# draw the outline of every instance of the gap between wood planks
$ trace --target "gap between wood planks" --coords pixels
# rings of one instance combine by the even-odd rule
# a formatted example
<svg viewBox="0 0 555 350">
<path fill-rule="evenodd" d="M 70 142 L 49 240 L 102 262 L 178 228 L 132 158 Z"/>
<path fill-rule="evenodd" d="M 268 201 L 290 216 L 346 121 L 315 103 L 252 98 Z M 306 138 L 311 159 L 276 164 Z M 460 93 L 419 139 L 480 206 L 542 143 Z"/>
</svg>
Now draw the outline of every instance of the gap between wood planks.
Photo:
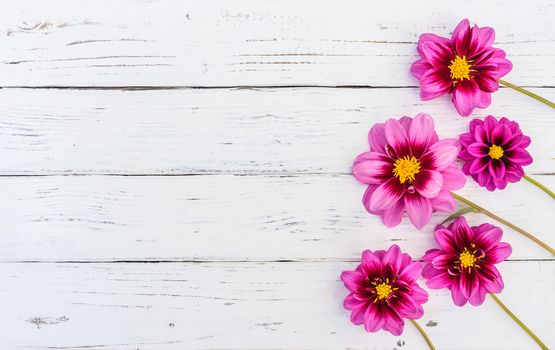
<svg viewBox="0 0 555 350">
<path fill-rule="evenodd" d="M 0 261 L 0 264 L 73 264 L 135 264 L 139 263 L 150 264 L 165 264 L 180 263 L 203 264 L 239 263 L 260 264 L 283 263 L 319 263 L 340 262 L 359 263 L 361 259 L 330 259 L 323 258 L 319 259 L 286 259 L 264 260 L 247 260 L 243 259 L 227 260 L 207 260 L 183 259 L 142 260 L 58 260 L 24 260 Z M 521 262 L 530 262 L 534 261 L 541 262 L 555 262 L 555 259 L 547 258 L 519 258 L 515 259 L 509 258 L 504 261 Z M 413 261 L 423 262 L 423 259 L 413 259 Z"/>
<path fill-rule="evenodd" d="M 203 86 L 190 85 L 178 86 L 143 86 L 139 85 L 121 86 L 53 86 L 46 85 L 42 86 L 0 86 L 0 89 L 23 89 L 76 90 L 119 90 L 128 91 L 163 90 L 194 90 L 211 89 L 215 90 L 220 89 L 278 89 L 304 88 L 339 89 L 394 89 L 419 88 L 419 85 L 380 86 L 382 85 L 305 85 L 301 84 L 299 85 L 225 85 Z M 547 85 L 531 86 L 533 85 L 518 85 L 523 88 L 544 89 L 555 88 L 555 86 Z M 501 89 L 508 89 L 508 87 L 500 86 Z"/>
</svg>

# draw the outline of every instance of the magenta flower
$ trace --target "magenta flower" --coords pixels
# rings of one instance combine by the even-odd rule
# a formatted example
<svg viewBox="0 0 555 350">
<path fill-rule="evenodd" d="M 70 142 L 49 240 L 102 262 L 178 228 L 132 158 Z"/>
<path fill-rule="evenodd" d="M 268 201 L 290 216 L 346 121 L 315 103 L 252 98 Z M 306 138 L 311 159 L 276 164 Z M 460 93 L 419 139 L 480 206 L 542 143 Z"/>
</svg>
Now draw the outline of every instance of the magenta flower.
<svg viewBox="0 0 555 350">
<path fill-rule="evenodd" d="M 416 284 L 422 270 L 421 263 L 412 261 L 411 257 L 406 253 L 402 253 L 397 245 L 393 245 L 387 251 L 381 250 L 375 251 L 363 250 L 361 264 L 353 271 L 345 271 L 339 276 L 350 293 L 344 300 L 344 308 L 351 311 L 351 322 L 356 325 L 364 324 L 366 332 L 374 332 L 383 329 L 395 335 L 401 335 L 404 325 L 404 319 L 417 319 L 423 316 L 423 309 L 421 305 L 428 301 L 428 293 Z"/>
<path fill-rule="evenodd" d="M 458 306 L 463 306 L 469 301 L 472 305 L 477 306 L 482 304 L 487 293 L 500 293 L 504 286 L 501 274 L 494 265 L 503 261 L 511 254 L 512 248 L 508 243 L 500 242 L 502 235 L 502 230 L 498 227 L 488 224 L 470 227 L 464 217 L 459 216 L 447 228 L 438 225 L 435 230 L 435 239 L 441 249 L 432 249 L 427 251 L 423 258 L 426 264 L 423 270 L 423 276 L 427 279 L 426 285 L 433 289 L 450 288 L 453 302 Z"/>
<path fill-rule="evenodd" d="M 361 182 L 369 185 L 363 197 L 363 204 L 370 213 L 381 216 L 386 226 L 392 227 L 400 224 L 405 208 L 413 225 L 420 230 L 428 223 L 434 211 L 453 212 L 457 206 L 449 191 L 459 189 L 465 185 L 465 177 L 454 162 L 459 152 L 460 147 L 456 139 L 439 139 L 435 131 L 433 119 L 428 114 L 418 114 L 414 118 L 404 117 L 399 120 L 390 119 L 385 123 L 377 123 L 371 129 L 369 135 L 370 151 L 360 154 L 353 163 L 353 175 Z"/>
<path fill-rule="evenodd" d="M 491 104 L 491 93 L 497 91 L 499 87 L 498 80 L 512 70 L 512 63 L 505 58 L 506 54 L 503 50 L 491 47 L 495 37 L 495 32 L 493 28 L 487 27 L 470 26 L 468 19 L 464 19 L 457 25 L 450 39 L 427 33 L 421 34 L 419 40 L 417 48 L 421 58 L 412 64 L 411 72 L 420 82 L 420 96 L 422 100 L 429 100 L 447 94 L 451 94 L 453 104 L 460 115 L 467 116 L 471 114 L 474 108 L 485 108 Z"/>
<path fill-rule="evenodd" d="M 524 149 L 530 145 L 531 139 L 522 133 L 517 122 L 511 121 L 504 117 L 499 120 L 492 116 L 487 116 L 484 121 L 477 119 L 472 120 L 469 125 L 470 132 L 459 135 L 462 148 L 459 157 L 466 162 L 462 168 L 464 173 L 471 176 L 480 186 L 485 187 L 490 191 L 497 189 L 504 189 L 509 182 L 514 183 L 519 181 L 524 175 L 523 167 L 532 163 L 532 156 Z"/>
</svg>

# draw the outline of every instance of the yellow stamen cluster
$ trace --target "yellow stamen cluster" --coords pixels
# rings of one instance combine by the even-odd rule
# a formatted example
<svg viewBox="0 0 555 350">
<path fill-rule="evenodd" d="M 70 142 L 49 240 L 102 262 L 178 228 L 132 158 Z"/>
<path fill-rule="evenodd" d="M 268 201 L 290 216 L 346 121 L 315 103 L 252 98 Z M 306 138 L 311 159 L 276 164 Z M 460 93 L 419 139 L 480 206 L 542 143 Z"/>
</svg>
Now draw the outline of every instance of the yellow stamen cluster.
<svg viewBox="0 0 555 350">
<path fill-rule="evenodd" d="M 450 70 L 450 77 L 455 83 L 457 80 L 470 79 L 470 73 L 476 71 L 471 68 L 471 61 L 466 59 L 466 55 L 461 57 L 457 55 L 451 62 L 451 63 L 448 67 Z"/>
<path fill-rule="evenodd" d="M 500 159 L 504 154 L 503 148 L 499 146 L 494 144 L 489 149 L 488 155 L 493 159 Z"/>
<path fill-rule="evenodd" d="M 415 179 L 415 175 L 419 173 L 421 168 L 421 165 L 418 159 L 413 156 L 409 157 L 410 156 L 405 156 L 402 158 L 396 159 L 394 163 L 393 175 L 399 178 L 400 183 L 402 184 L 408 180 L 411 184 Z"/>
<path fill-rule="evenodd" d="M 376 293 L 379 300 L 387 298 L 392 292 L 393 290 L 391 285 L 385 283 L 381 283 L 375 287 Z"/>
<path fill-rule="evenodd" d="M 463 269 L 467 268 L 469 273 L 470 273 L 473 267 L 479 269 L 481 268 L 479 264 L 481 258 L 478 254 L 478 250 L 476 249 L 476 245 L 472 242 L 471 247 L 472 251 L 465 247 L 463 251 L 459 254 L 459 258 L 456 262 L 457 266 L 454 267 L 458 269 Z"/>
<path fill-rule="evenodd" d="M 459 255 L 459 259 L 460 263 L 463 268 L 472 267 L 476 266 L 475 265 L 476 259 L 475 255 L 471 253 L 465 248 L 465 250 Z"/>
<path fill-rule="evenodd" d="M 376 278 L 367 281 L 372 285 L 368 288 L 370 292 L 375 295 L 374 303 L 378 302 L 378 301 L 382 300 L 389 304 L 389 298 L 394 298 L 396 297 L 394 293 L 399 288 L 391 286 L 396 282 L 397 276 L 391 280 L 389 278 L 385 278 L 385 280 L 381 278 Z"/>
</svg>

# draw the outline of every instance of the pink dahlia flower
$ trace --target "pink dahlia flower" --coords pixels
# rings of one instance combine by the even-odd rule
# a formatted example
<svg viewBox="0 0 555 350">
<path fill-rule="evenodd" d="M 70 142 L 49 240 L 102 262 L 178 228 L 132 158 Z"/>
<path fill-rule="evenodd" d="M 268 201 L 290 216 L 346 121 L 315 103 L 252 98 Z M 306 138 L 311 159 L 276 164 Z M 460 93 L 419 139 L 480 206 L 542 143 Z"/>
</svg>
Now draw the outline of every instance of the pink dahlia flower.
<svg viewBox="0 0 555 350">
<path fill-rule="evenodd" d="M 351 322 L 356 325 L 364 324 L 366 332 L 374 332 L 383 329 L 395 335 L 401 335 L 404 325 L 404 319 L 417 319 L 423 316 L 423 309 L 421 305 L 429 300 L 427 292 L 417 285 L 416 280 L 420 277 L 422 268 L 420 262 L 413 262 L 409 255 L 401 252 L 397 245 L 393 245 L 387 251 L 381 250 L 375 251 L 363 250 L 361 264 L 353 271 L 343 271 L 340 278 L 350 293 L 344 300 L 344 308 L 351 311 Z"/>
<path fill-rule="evenodd" d="M 471 176 L 480 186 L 485 187 L 490 191 L 497 189 L 504 189 L 509 182 L 514 183 L 519 181 L 524 175 L 523 166 L 531 164 L 533 160 L 531 156 L 525 149 L 531 144 L 531 139 L 522 133 L 517 122 L 511 121 L 504 117 L 499 120 L 492 116 L 487 116 L 484 121 L 477 119 L 472 120 L 469 126 L 470 132 L 459 135 L 462 148 L 459 157 L 466 162 L 462 168 L 464 173 Z"/>
<path fill-rule="evenodd" d="M 412 64 L 411 72 L 420 82 L 420 96 L 422 100 L 429 100 L 447 94 L 451 94 L 453 104 L 460 115 L 467 116 L 471 114 L 474 108 L 485 108 L 491 104 L 491 93 L 497 91 L 499 87 L 498 80 L 512 70 L 512 63 L 505 58 L 506 54 L 503 50 L 491 47 L 495 37 L 495 32 L 493 28 L 487 27 L 470 26 L 468 19 L 464 19 L 456 27 L 450 39 L 427 33 L 421 34 L 417 48 L 421 58 Z"/>
<path fill-rule="evenodd" d="M 501 274 L 494 265 L 503 261 L 511 254 L 512 248 L 508 243 L 500 242 L 502 235 L 502 230 L 498 227 L 488 224 L 470 227 L 463 216 L 457 218 L 446 228 L 438 225 L 435 230 L 435 240 L 441 248 L 428 250 L 422 259 L 426 264 L 423 270 L 423 276 L 427 279 L 426 285 L 433 289 L 450 288 L 453 302 L 458 306 L 463 306 L 469 301 L 472 305 L 477 306 L 482 304 L 487 293 L 500 293 L 504 286 Z"/>
<path fill-rule="evenodd" d="M 419 114 L 412 118 L 403 116 L 400 120 L 390 119 L 385 123 L 377 123 L 371 129 L 369 135 L 370 151 L 360 154 L 353 163 L 353 175 L 361 182 L 369 185 L 363 197 L 363 204 L 370 213 L 381 216 L 386 226 L 392 227 L 399 224 L 405 210 L 414 226 L 421 230 L 429 221 L 434 210 L 449 212 L 455 211 L 456 204 L 449 191 L 459 189 L 465 185 L 465 177 L 454 162 L 460 149 L 457 139 L 439 139 L 435 131 L 433 119 L 428 114 Z"/>
</svg>

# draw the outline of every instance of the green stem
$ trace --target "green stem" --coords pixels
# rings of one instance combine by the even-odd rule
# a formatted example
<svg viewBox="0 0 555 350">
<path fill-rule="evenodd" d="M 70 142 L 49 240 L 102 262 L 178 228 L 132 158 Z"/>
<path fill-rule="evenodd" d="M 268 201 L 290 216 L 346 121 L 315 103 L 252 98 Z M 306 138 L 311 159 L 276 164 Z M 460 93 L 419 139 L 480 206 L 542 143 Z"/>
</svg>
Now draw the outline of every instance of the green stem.
<svg viewBox="0 0 555 350">
<path fill-rule="evenodd" d="M 473 208 L 478 212 L 486 215 L 518 232 L 528 238 L 548 251 L 555 256 L 555 249 L 552 248 L 547 244 L 543 242 L 531 234 L 517 226 L 496 215 L 471 201 L 455 193 L 451 192 L 454 197 L 461 202 Z"/>
<path fill-rule="evenodd" d="M 500 83 L 506 86 L 522 93 L 539 101 L 546 104 L 551 107 L 555 109 L 555 103 L 552 102 L 540 96 L 520 87 L 503 80 L 499 79 L 499 83 Z"/>
<path fill-rule="evenodd" d="M 436 349 L 428 336 L 422 327 L 414 320 L 410 320 L 421 334 L 424 338 L 428 345 L 431 350 L 436 350 Z"/>
<path fill-rule="evenodd" d="M 511 312 L 505 304 L 501 302 L 501 300 L 497 298 L 494 294 L 490 294 L 490 295 L 499 306 L 528 334 L 543 350 L 549 350 L 547 346 L 518 318 L 515 314 Z"/>
<path fill-rule="evenodd" d="M 541 189 L 555 199 L 555 193 L 550 190 L 545 186 L 540 183 L 536 180 L 532 178 L 527 175 L 524 175 L 524 178 L 536 186 Z"/>
</svg>

